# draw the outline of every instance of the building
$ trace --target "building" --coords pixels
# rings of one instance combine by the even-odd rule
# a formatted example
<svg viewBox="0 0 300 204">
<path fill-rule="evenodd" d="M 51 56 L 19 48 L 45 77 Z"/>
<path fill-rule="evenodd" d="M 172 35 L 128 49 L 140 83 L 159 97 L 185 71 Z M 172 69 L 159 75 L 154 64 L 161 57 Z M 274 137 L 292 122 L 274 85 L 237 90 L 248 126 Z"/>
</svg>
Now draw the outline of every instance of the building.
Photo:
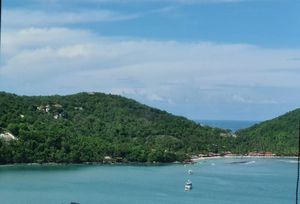
<svg viewBox="0 0 300 204">
<path fill-rule="evenodd" d="M 17 138 L 12 134 L 8 132 L 5 132 L 0 134 L 0 139 L 2 139 L 6 141 L 17 140 Z"/>
</svg>

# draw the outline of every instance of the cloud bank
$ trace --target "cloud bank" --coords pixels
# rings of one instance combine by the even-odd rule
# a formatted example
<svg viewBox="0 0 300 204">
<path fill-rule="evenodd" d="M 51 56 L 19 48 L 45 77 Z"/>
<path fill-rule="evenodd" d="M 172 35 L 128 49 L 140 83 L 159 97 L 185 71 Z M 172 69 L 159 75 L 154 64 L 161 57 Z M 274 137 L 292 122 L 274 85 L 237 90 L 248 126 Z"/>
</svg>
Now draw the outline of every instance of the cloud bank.
<svg viewBox="0 0 300 204">
<path fill-rule="evenodd" d="M 169 13 L 176 15 L 177 4 L 208 3 L 229 3 L 248 2 L 244 0 L 217 0 L 187 1 L 177 0 L 150 1 L 154 2 L 172 3 L 171 7 L 167 4 L 149 8 L 143 7 L 142 11 L 121 9 L 112 7 L 98 9 L 86 7 L 67 10 L 62 10 L 63 4 L 72 2 L 67 0 L 61 1 L 52 0 L 47 2 L 50 6 L 60 5 L 58 10 L 37 9 L 23 8 L 13 8 L 5 9 L 3 17 L 4 23 L 1 66 L 0 71 L 0 90 L 30 95 L 67 94 L 83 91 L 98 91 L 126 96 L 150 105 L 192 118 L 221 119 L 253 119 L 257 120 L 269 118 L 299 106 L 300 96 L 299 92 L 300 80 L 300 49 L 267 48 L 248 43 L 219 43 L 211 41 L 195 41 L 157 40 L 146 38 L 113 37 L 101 35 L 101 29 L 88 30 L 89 25 L 104 23 L 116 24 L 115 29 L 123 23 L 134 21 L 138 18 L 142 21 L 144 17 L 148 15 L 155 16 L 160 13 L 164 14 L 167 19 Z M 89 2 L 110 4 L 121 3 L 135 3 L 135 0 L 116 1 L 96 0 L 88 0 Z M 144 3 L 151 0 L 143 0 Z"/>
<path fill-rule="evenodd" d="M 16 90 L 20 93 L 33 94 L 40 94 L 71 93 L 81 91 L 100 91 L 128 96 L 150 103 L 168 104 L 175 107 L 184 104 L 212 104 L 220 102 L 227 103 L 250 104 L 276 104 L 285 102 L 283 98 L 273 98 L 271 94 L 262 94 L 259 90 L 280 88 L 285 89 L 295 89 L 300 87 L 299 74 L 300 61 L 294 60 L 300 56 L 300 50 L 294 49 L 268 49 L 246 44 L 221 44 L 210 42 L 198 42 L 190 43 L 171 41 L 137 40 L 124 40 L 103 37 L 89 31 L 63 28 L 32 28 L 4 33 L 3 40 L 3 62 L 0 72 L 1 86 L 8 90 Z"/>
</svg>

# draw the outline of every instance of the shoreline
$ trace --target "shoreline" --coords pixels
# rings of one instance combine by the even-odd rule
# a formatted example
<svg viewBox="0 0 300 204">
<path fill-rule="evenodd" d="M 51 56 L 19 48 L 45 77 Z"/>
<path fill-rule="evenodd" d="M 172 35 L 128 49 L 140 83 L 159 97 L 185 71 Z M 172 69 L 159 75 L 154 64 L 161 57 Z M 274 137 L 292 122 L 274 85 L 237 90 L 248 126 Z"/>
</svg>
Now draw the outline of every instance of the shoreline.
<svg viewBox="0 0 300 204">
<path fill-rule="evenodd" d="M 54 166 L 87 166 L 106 165 L 104 166 L 111 165 L 119 165 L 140 166 L 157 166 L 168 165 L 181 164 L 183 165 L 196 163 L 202 161 L 218 159 L 270 159 L 297 159 L 297 157 L 295 156 L 215 156 L 211 157 L 200 157 L 191 159 L 191 163 L 176 162 L 168 163 L 134 163 L 136 162 L 128 163 L 106 163 L 96 162 L 76 163 L 28 163 L 24 163 L 4 164 L 0 164 L 0 168 L 3 167 L 7 167 L 26 166 L 45 166 L 49 167 Z"/>
<path fill-rule="evenodd" d="M 33 166 L 44 166 L 49 167 L 54 166 L 52 167 L 59 166 L 95 166 L 99 165 L 106 166 L 116 166 L 120 165 L 137 166 L 162 166 L 167 165 L 182 164 L 184 164 L 180 162 L 164 163 L 160 163 L 158 162 L 154 163 L 150 163 L 144 162 L 146 163 L 130 162 L 114 162 L 110 163 L 94 162 L 86 162 L 84 163 L 22 163 L 4 164 L 0 164 L 0 168 L 3 167 L 15 167 L 19 166 L 23 167 L 28 166 L 28 167 Z"/>
<path fill-rule="evenodd" d="M 299 157 L 295 156 L 247 156 L 241 155 L 237 155 L 235 156 L 221 156 L 205 157 L 200 157 L 191 159 L 192 162 L 197 162 L 206 160 L 215 159 L 229 158 L 234 159 L 249 159 L 253 158 L 258 159 L 296 159 Z"/>
</svg>

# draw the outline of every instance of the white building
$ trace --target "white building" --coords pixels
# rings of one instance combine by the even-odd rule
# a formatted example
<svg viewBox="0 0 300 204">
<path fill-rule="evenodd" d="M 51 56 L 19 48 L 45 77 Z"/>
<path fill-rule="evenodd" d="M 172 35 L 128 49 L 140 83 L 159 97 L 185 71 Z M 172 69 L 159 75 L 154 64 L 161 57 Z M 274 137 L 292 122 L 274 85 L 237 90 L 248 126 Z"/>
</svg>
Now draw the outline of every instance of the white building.
<svg viewBox="0 0 300 204">
<path fill-rule="evenodd" d="M 12 134 L 8 132 L 5 132 L 0 134 L 0 139 L 4 139 L 6 141 L 17 140 L 17 138 Z"/>
</svg>

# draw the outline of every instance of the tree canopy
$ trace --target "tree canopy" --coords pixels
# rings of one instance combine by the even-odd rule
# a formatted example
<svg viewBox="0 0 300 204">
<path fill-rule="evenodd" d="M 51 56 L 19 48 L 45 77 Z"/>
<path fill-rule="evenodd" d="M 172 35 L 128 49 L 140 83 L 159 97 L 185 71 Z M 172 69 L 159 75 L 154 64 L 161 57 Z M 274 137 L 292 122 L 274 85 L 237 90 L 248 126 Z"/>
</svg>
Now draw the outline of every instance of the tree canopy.
<svg viewBox="0 0 300 204">
<path fill-rule="evenodd" d="M 110 160 L 124 162 L 167 162 L 182 161 L 195 154 L 206 154 L 210 152 L 221 153 L 228 151 L 239 154 L 245 154 L 252 151 L 261 152 L 270 151 L 278 155 L 297 155 L 297 147 L 298 121 L 300 117 L 300 109 L 297 109 L 275 119 L 257 124 L 249 128 L 237 131 L 236 136 L 228 130 L 203 126 L 193 121 L 144 105 L 133 100 L 121 96 L 99 93 L 81 93 L 65 96 L 20 96 L 3 92 L 0 92 L 0 133 L 10 133 L 18 139 L 5 140 L 0 138 L 0 164 L 15 163 L 47 163 L 51 162 L 62 163 L 105 162 Z"/>
<path fill-rule="evenodd" d="M 202 126 L 193 121 L 141 104 L 133 100 L 119 96 L 100 93 L 81 93 L 65 96 L 20 96 L 3 92 L 0 92 L 0 132 L 8 131 L 19 139 L 10 141 L 0 140 L 0 163 L 4 164 L 8 163 L 59 162 L 66 163 L 99 162 L 105 161 L 106 156 L 116 160 L 134 162 L 165 162 L 182 161 L 192 154 L 199 153 L 206 153 L 214 151 L 224 151 L 228 149 L 228 144 L 232 144 L 232 138 L 220 137 L 221 133 L 227 133 L 227 130 Z"/>
<path fill-rule="evenodd" d="M 246 153 L 250 151 L 264 152 L 269 151 L 274 153 L 278 155 L 297 155 L 298 147 L 297 147 L 300 113 L 300 109 L 296 109 L 274 119 L 266 121 L 248 128 L 241 130 L 237 131 L 236 135 L 238 135 L 236 143 L 237 151 Z"/>
</svg>

